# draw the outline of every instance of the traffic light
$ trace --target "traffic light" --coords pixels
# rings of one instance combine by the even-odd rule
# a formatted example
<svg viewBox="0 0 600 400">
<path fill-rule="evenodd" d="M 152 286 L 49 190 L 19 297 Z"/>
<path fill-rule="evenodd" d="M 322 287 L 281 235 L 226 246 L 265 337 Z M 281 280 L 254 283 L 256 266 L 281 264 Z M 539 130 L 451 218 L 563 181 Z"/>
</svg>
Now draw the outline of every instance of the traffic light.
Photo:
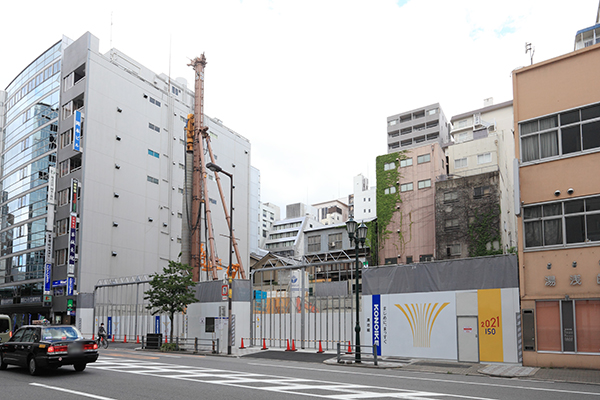
<svg viewBox="0 0 600 400">
<path fill-rule="evenodd" d="M 186 150 L 189 154 L 193 152 L 194 130 L 194 114 L 188 114 L 186 128 L 185 128 L 187 136 L 186 143 Z"/>
</svg>

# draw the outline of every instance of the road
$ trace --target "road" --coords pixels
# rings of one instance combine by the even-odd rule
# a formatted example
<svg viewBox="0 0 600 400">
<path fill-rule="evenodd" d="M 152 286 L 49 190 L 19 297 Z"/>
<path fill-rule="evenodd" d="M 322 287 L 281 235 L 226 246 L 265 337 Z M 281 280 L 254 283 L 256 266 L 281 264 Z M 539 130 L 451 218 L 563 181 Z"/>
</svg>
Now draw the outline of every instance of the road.
<svg viewBox="0 0 600 400">
<path fill-rule="evenodd" d="M 102 350 L 99 360 L 80 373 L 75 372 L 72 367 L 64 367 L 54 371 L 45 371 L 41 376 L 31 377 L 26 370 L 10 366 L 6 371 L 0 371 L 0 396 L 1 400 L 24 399 L 65 400 L 78 399 L 116 400 L 179 399 L 237 399 L 260 400 L 282 399 L 290 400 L 312 398 L 339 399 L 501 399 L 556 400 L 561 399 L 600 400 L 600 385 L 592 385 L 530 381 L 519 379 L 502 379 L 478 376 L 448 375 L 403 371 L 399 369 L 375 369 L 266 359 L 162 354 L 109 349 Z"/>
</svg>

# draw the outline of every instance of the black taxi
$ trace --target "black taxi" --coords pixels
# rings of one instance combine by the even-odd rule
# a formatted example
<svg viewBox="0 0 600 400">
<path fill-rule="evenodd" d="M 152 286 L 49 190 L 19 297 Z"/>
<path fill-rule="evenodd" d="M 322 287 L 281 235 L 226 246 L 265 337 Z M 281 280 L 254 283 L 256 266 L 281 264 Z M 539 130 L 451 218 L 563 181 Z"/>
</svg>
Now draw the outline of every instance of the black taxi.
<svg viewBox="0 0 600 400">
<path fill-rule="evenodd" d="M 55 369 L 64 365 L 73 365 L 76 371 L 83 371 L 88 363 L 95 362 L 98 357 L 98 347 L 96 341 L 89 339 L 85 339 L 76 327 L 68 325 L 29 325 L 19 328 L 8 341 L 0 344 L 0 370 L 5 370 L 9 364 L 28 368 L 30 375 L 37 375 L 42 368 L 48 368 Z"/>
</svg>

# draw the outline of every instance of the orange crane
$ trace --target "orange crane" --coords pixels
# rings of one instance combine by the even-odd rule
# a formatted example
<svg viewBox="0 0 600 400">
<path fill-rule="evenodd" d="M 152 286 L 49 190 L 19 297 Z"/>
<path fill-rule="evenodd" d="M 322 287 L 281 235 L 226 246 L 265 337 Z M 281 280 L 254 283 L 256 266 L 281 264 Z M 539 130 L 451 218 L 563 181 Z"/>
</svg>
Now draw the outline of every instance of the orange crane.
<svg viewBox="0 0 600 400">
<path fill-rule="evenodd" d="M 188 115 L 187 134 L 187 145 L 186 150 L 193 153 L 192 191 L 191 255 L 191 263 L 194 281 L 199 281 L 203 258 L 207 262 L 203 267 L 211 271 L 213 281 L 218 279 L 217 271 L 221 262 L 217 263 L 212 218 L 208 197 L 208 188 L 206 184 L 207 173 L 204 152 L 205 144 L 212 164 L 215 160 L 210 143 L 210 137 L 208 133 L 208 128 L 204 123 L 204 69 L 207 63 L 205 55 L 194 59 L 188 65 L 193 67 L 195 71 L 195 103 L 194 114 Z M 203 203 L 206 216 L 206 223 L 208 234 L 208 258 L 203 253 L 200 242 L 200 230 L 201 224 L 200 207 Z M 231 269 L 226 270 L 234 279 L 238 272 L 243 279 L 247 279 L 242 264 L 239 249 L 233 232 L 231 239 L 236 254 L 237 264 L 232 264 Z M 228 226 L 231 233 L 231 217 L 228 212 L 218 172 L 214 172 Z"/>
</svg>

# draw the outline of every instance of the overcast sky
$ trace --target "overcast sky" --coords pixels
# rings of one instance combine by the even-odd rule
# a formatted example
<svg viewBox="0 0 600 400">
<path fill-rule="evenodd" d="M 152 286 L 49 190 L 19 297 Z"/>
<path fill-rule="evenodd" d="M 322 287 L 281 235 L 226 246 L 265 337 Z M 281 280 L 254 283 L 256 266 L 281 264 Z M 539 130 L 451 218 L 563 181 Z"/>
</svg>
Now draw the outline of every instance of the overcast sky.
<svg viewBox="0 0 600 400">
<path fill-rule="evenodd" d="M 56 1 L 1 2 L 3 39 L 0 45 L 0 87 L 4 89 L 22 69 L 64 35 L 75 40 L 88 30 L 99 38 L 102 54 L 115 47 L 157 73 L 186 78 L 193 90 L 193 70 L 186 64 L 204 51 L 208 61 L 205 74 L 205 112 L 222 120 L 224 124 L 251 141 L 253 165 L 261 171 L 261 201 L 280 205 L 284 217 L 286 204 L 300 202 L 312 204 L 347 196 L 352 190 L 352 178 L 362 172 L 375 185 L 375 157 L 387 153 L 386 120 L 388 116 L 440 101 L 447 118 L 482 107 L 484 98 L 493 97 L 495 104 L 512 99 L 511 70 L 530 64 L 529 55 L 525 54 L 525 42 L 531 42 L 535 48 L 534 63 L 572 51 L 576 31 L 594 25 L 599 0 L 550 1 L 544 0 L 413 0 L 387 1 L 310 0 L 118 1 L 109 0 L 92 2 Z"/>
</svg>

